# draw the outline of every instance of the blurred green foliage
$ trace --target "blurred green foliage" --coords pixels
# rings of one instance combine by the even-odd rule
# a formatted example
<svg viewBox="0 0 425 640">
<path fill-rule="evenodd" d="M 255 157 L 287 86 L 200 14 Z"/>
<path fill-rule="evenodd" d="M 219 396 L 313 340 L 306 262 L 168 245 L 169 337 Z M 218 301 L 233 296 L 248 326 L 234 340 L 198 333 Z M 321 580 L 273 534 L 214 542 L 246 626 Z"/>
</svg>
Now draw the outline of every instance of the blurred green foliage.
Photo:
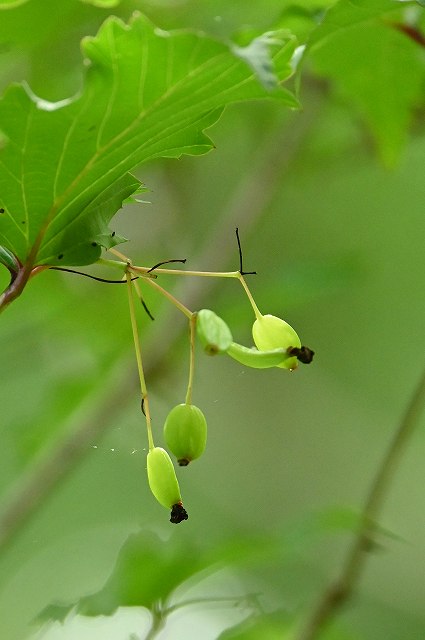
<svg viewBox="0 0 425 640">
<path fill-rule="evenodd" d="M 0 482 L 4 510 L 26 486 L 36 508 L 5 542 L 0 558 L 0 630 L 7 640 L 80 640 L 145 638 L 151 622 L 144 608 L 120 609 L 111 617 L 89 619 L 77 613 L 106 613 L 121 604 L 152 605 L 158 620 L 160 601 L 173 608 L 157 638 L 280 638 L 309 607 L 339 567 L 365 495 L 423 367 L 424 267 L 423 257 L 425 141 L 423 135 L 423 45 L 390 24 L 403 21 L 421 35 L 425 18 L 419 2 L 387 3 L 374 1 L 368 19 L 313 43 L 302 67 L 300 87 L 301 112 L 290 112 L 271 102 L 231 106 L 210 133 L 217 148 L 206 157 L 155 161 L 137 175 L 150 189 L 148 205 L 131 205 L 114 219 L 117 232 L 131 239 L 124 249 L 136 263 L 150 265 L 167 258 L 188 257 L 187 268 L 220 270 L 238 268 L 234 226 L 240 226 L 246 268 L 258 271 L 249 281 L 261 311 L 285 317 L 316 352 L 315 363 L 292 374 L 279 370 L 251 371 L 224 357 L 210 358 L 198 349 L 194 399 L 208 419 L 209 443 L 203 457 L 178 473 L 190 520 L 173 529 L 147 489 L 145 464 L 146 437 L 139 401 L 125 289 L 54 272 L 39 274 L 1 317 L 0 428 L 3 443 Z M 425 636 L 424 599 L 423 430 L 414 435 L 395 479 L 382 519 L 381 551 L 372 552 L 358 594 L 324 639 L 406 640 Z M 112 9 L 73 0 L 33 0 L 0 12 L 0 84 L 24 80 L 44 99 L 59 100 L 80 90 L 82 75 L 80 38 L 94 34 Z M 162 29 L 193 27 L 223 39 L 251 30 L 257 32 L 278 26 L 295 29 L 301 41 L 332 22 L 325 9 L 354 11 L 365 3 L 196 0 L 127 0 L 115 5 L 113 12 L 126 20 L 134 9 L 141 10 Z M 186 324 L 176 311 L 148 289 L 145 298 L 156 320 L 140 317 L 156 438 L 161 445 L 161 427 L 170 407 L 184 399 L 188 361 Z M 235 340 L 249 345 L 253 315 L 236 282 L 203 283 L 198 291 L 170 276 L 161 282 L 190 306 L 212 308 L 230 324 Z M 47 493 L 30 484 L 38 468 L 68 439 L 74 446 L 51 472 L 58 479 Z M 68 613 L 64 622 L 36 623 L 42 613 L 52 620 Z M 125 555 L 133 541 L 139 541 L 135 560 Z M 7 286 L 8 274 L 4 269 L 1 285 Z"/>
</svg>

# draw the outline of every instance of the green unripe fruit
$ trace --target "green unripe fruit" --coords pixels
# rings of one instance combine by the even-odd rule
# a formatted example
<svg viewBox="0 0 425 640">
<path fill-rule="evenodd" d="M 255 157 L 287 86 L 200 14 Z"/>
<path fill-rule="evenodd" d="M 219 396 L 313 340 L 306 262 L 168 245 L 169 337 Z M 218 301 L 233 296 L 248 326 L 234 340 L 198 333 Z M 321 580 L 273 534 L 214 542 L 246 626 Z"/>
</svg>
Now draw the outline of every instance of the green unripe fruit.
<svg viewBox="0 0 425 640">
<path fill-rule="evenodd" d="M 161 505 L 167 508 L 171 509 L 171 514 L 170 521 L 174 523 L 178 523 L 189 518 L 183 506 L 179 486 L 171 459 L 167 452 L 162 447 L 155 447 L 149 451 L 147 458 L 147 469 L 149 486 L 154 496 Z"/>
<path fill-rule="evenodd" d="M 148 452 L 147 459 L 147 468 L 149 485 L 153 494 L 160 504 L 167 508 L 171 508 L 175 504 L 181 501 L 181 495 L 173 464 L 167 452 L 162 447 L 155 447 Z"/>
<path fill-rule="evenodd" d="M 268 351 L 260 351 L 254 348 L 248 348 L 242 345 L 232 342 L 227 352 L 227 354 L 240 363 L 246 366 L 254 368 L 269 368 L 279 366 L 284 362 L 289 359 L 293 360 L 293 357 L 287 353 L 285 349 L 275 349 Z"/>
<path fill-rule="evenodd" d="M 267 314 L 256 319 L 253 326 L 252 331 L 253 337 L 255 344 L 260 351 L 269 351 L 275 349 L 281 348 L 286 350 L 291 347 L 297 349 L 301 348 L 301 342 L 295 330 L 287 323 L 282 319 L 272 315 Z M 290 357 L 277 366 L 288 369 L 295 369 L 298 365 L 297 357 Z"/>
<path fill-rule="evenodd" d="M 197 334 L 204 348 L 205 352 L 209 355 L 214 355 L 226 352 L 232 341 L 232 335 L 228 326 L 219 316 L 209 309 L 201 309 L 196 315 L 196 326 Z"/>
<path fill-rule="evenodd" d="M 164 438 L 169 449 L 175 455 L 180 466 L 186 466 L 193 460 L 201 456 L 205 449 L 207 436 L 207 424 L 203 413 L 199 408 L 191 404 L 179 404 L 171 410 L 166 419 L 164 426 Z"/>
</svg>

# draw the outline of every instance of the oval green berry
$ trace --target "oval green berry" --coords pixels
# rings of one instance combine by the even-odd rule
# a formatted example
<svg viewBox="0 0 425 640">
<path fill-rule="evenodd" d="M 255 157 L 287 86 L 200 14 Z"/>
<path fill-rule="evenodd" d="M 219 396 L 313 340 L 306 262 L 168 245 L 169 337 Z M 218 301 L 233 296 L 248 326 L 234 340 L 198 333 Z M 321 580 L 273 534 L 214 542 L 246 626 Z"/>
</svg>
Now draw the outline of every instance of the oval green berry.
<svg viewBox="0 0 425 640">
<path fill-rule="evenodd" d="M 179 404 L 171 410 L 166 419 L 164 426 L 164 438 L 169 449 L 176 457 L 180 466 L 185 466 L 195 459 L 201 456 L 205 449 L 207 436 L 207 424 L 203 413 L 199 408 L 191 404 Z"/>
<path fill-rule="evenodd" d="M 281 348 L 286 350 L 290 348 L 301 349 L 301 342 L 295 330 L 286 322 L 282 319 L 272 315 L 267 314 L 259 317 L 255 321 L 252 330 L 253 337 L 255 344 L 260 351 L 269 351 L 275 349 Z M 277 366 L 283 368 L 294 370 L 298 364 L 297 357 L 295 356 L 287 359 Z"/>
<path fill-rule="evenodd" d="M 240 363 L 253 368 L 269 368 L 278 366 L 288 359 L 293 359 L 293 357 L 287 353 L 285 349 L 275 349 L 267 351 L 260 351 L 254 348 L 248 348 L 242 345 L 232 342 L 227 352 L 227 354 Z"/>
<path fill-rule="evenodd" d="M 177 523 L 189 517 L 183 507 L 179 486 L 173 465 L 169 455 L 162 447 L 155 447 L 149 451 L 147 458 L 147 469 L 149 486 L 154 496 L 161 505 L 172 510 L 170 522 Z"/>
<path fill-rule="evenodd" d="M 197 334 L 204 348 L 205 352 L 209 355 L 214 355 L 226 352 L 232 341 L 232 334 L 227 324 L 219 316 L 209 309 L 201 309 L 196 316 L 196 324 Z"/>
</svg>

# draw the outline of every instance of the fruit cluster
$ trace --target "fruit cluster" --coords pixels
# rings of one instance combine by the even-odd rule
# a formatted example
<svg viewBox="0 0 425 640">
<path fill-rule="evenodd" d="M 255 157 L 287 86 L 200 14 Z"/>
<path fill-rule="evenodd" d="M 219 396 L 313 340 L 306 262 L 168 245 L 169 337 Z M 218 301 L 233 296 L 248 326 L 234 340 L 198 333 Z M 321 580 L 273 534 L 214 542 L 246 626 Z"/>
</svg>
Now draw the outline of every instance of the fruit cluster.
<svg viewBox="0 0 425 640">
<path fill-rule="evenodd" d="M 246 366 L 257 368 L 279 367 L 292 370 L 298 366 L 298 361 L 310 363 L 314 353 L 306 347 L 302 347 L 298 336 L 292 327 L 282 319 L 271 315 L 258 315 L 254 323 L 252 331 L 256 348 L 248 348 L 234 342 L 229 328 L 225 322 L 211 310 L 203 309 L 193 315 L 197 335 L 207 355 L 226 354 Z M 190 401 L 176 406 L 169 412 L 164 425 L 164 439 L 168 448 L 176 458 L 179 466 L 187 466 L 191 461 L 200 457 L 205 450 L 207 435 L 207 424 L 203 412 Z M 154 447 L 149 451 L 147 459 L 148 479 L 151 490 L 158 502 L 171 510 L 170 522 L 177 523 L 189 518 L 183 506 L 178 483 L 172 462 L 166 451 L 160 447 Z"/>
<path fill-rule="evenodd" d="M 131 261 L 114 249 L 109 250 L 124 261 L 119 263 L 103 260 L 103 263 L 113 264 L 119 268 L 124 268 L 127 284 L 130 312 L 141 390 L 142 408 L 146 421 L 149 449 L 147 457 L 147 469 L 149 486 L 154 496 L 160 504 L 171 510 L 170 522 L 178 523 L 189 518 L 182 502 L 179 485 L 171 458 L 165 449 L 154 444 L 146 383 L 143 370 L 141 349 L 137 326 L 133 294 L 133 286 L 148 315 L 153 319 L 142 298 L 139 281 L 144 281 L 171 301 L 189 319 L 190 337 L 190 357 L 189 376 L 185 402 L 177 405 L 169 412 L 164 425 L 164 441 L 181 466 L 185 466 L 202 455 L 205 449 L 207 437 L 207 422 L 201 410 L 191 402 L 195 362 L 195 342 L 197 337 L 208 355 L 226 354 L 245 366 L 256 368 L 278 367 L 292 371 L 297 368 L 299 362 L 307 364 L 312 361 L 314 352 L 307 347 L 303 346 L 295 330 L 284 320 L 275 316 L 261 314 L 245 281 L 244 274 L 253 272 L 243 272 L 242 254 L 238 232 L 236 228 L 240 262 L 240 270 L 231 272 L 208 272 L 171 270 L 160 268 L 164 262 L 150 268 L 133 266 Z M 255 347 L 248 348 L 233 341 L 232 333 L 224 320 L 207 308 L 194 313 L 157 283 L 155 278 L 164 273 L 178 275 L 221 277 L 238 279 L 248 298 L 255 315 L 252 331 Z M 185 260 L 172 260 L 167 262 L 185 262 Z"/>
</svg>

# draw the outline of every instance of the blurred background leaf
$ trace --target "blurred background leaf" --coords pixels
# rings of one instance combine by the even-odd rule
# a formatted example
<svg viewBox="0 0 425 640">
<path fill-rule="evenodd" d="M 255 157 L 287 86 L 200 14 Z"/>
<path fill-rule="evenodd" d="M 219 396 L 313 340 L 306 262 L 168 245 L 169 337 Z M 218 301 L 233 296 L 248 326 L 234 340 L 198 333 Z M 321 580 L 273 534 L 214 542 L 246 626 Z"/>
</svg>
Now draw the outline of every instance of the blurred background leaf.
<svg viewBox="0 0 425 640">
<path fill-rule="evenodd" d="M 394 9 L 396 3 L 383 0 L 371 2 L 339 2 L 329 12 L 318 29 L 312 34 L 308 56 L 318 74 L 332 80 L 336 90 L 351 107 L 357 108 L 360 116 L 364 118 L 375 138 L 379 153 L 384 163 L 391 166 L 397 162 L 416 106 L 420 103 L 424 85 L 424 53 L 415 41 L 396 28 L 403 23 L 403 11 Z"/>
</svg>

